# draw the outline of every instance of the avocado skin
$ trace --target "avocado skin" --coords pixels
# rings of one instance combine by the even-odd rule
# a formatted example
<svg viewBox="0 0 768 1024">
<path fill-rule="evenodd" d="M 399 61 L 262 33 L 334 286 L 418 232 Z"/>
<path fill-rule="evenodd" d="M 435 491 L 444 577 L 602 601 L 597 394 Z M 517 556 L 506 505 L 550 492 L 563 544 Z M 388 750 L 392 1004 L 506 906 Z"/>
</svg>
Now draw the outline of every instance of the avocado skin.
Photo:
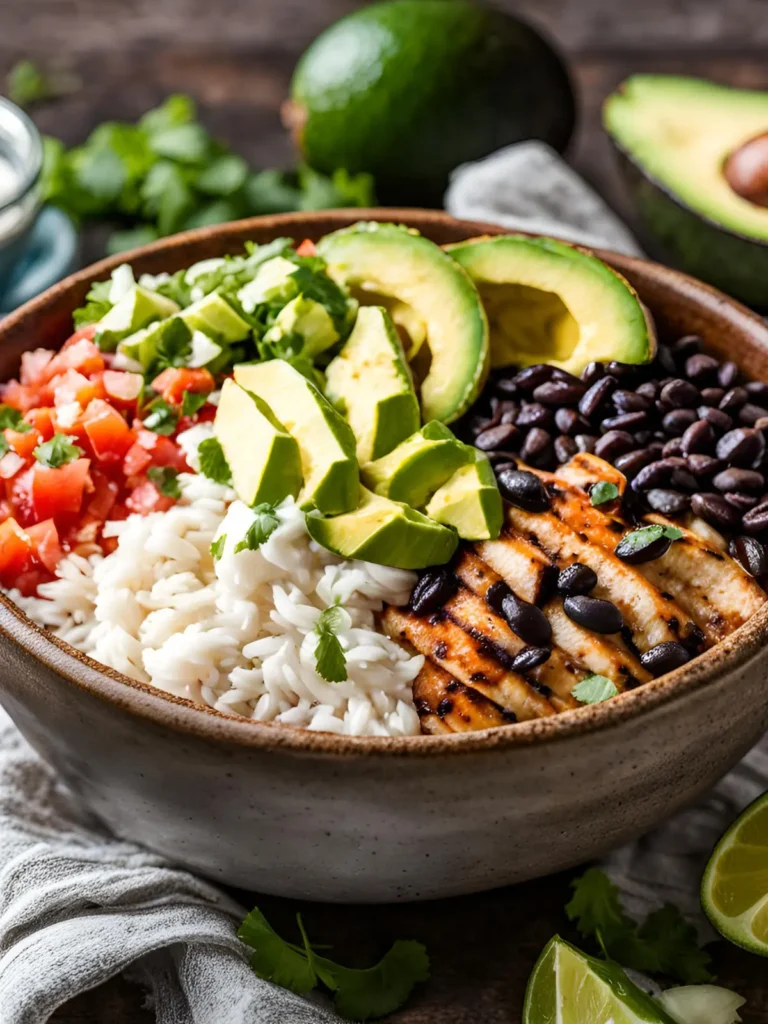
<svg viewBox="0 0 768 1024">
<path fill-rule="evenodd" d="M 298 123 L 297 140 L 309 165 L 329 174 L 337 168 L 373 173 L 379 199 L 386 204 L 438 205 L 451 172 L 458 164 L 483 157 L 504 145 L 531 138 L 543 139 L 559 151 L 565 150 L 575 124 L 575 101 L 565 66 L 549 44 L 530 27 L 507 14 L 480 7 L 465 0 L 393 0 L 364 7 L 337 22 L 316 39 L 299 62 L 292 83 L 292 109 Z"/>
<path fill-rule="evenodd" d="M 684 271 L 709 283 L 747 304 L 762 310 L 768 309 L 768 244 L 738 234 L 711 221 L 682 204 L 674 195 L 647 175 L 616 142 L 612 140 L 620 174 L 648 234 L 649 248 L 656 258 L 670 262 Z"/>
</svg>

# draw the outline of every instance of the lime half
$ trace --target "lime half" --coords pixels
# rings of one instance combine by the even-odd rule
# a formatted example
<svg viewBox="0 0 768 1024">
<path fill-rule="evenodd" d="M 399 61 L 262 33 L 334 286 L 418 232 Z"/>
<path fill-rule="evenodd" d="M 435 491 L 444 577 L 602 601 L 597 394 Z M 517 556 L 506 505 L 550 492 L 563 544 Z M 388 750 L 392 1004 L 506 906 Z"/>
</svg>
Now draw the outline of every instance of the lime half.
<svg viewBox="0 0 768 1024">
<path fill-rule="evenodd" d="M 674 1020 L 652 999 L 630 981 L 622 969 L 616 964 L 589 957 L 556 935 L 543 951 L 528 982 L 523 1015 L 523 1024 L 624 1024 L 674 1024 Z"/>
<path fill-rule="evenodd" d="M 768 956 L 768 794 L 765 794 L 746 809 L 728 830 L 715 848 L 706 869 L 702 884 L 702 904 L 707 915 L 714 926 L 725 938 L 759 955 Z"/>
</svg>

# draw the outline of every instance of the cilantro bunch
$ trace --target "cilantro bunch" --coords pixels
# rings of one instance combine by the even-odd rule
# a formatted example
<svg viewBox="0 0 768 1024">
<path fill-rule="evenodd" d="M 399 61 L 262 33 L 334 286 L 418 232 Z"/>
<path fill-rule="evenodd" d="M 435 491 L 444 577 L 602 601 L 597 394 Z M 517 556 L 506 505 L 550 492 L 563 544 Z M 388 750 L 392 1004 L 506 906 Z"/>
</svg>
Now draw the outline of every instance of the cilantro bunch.
<svg viewBox="0 0 768 1024">
<path fill-rule="evenodd" d="M 262 214 L 374 204 L 373 183 L 368 174 L 350 175 L 342 169 L 328 177 L 302 165 L 295 173 L 272 170 L 253 171 L 243 158 L 215 139 L 197 119 L 195 104 L 189 96 L 177 94 L 146 114 L 135 124 L 110 120 L 98 126 L 82 145 L 70 149 L 52 136 L 44 139 L 43 199 L 67 212 L 78 223 L 94 220 L 118 222 L 125 226 L 111 235 L 107 250 L 117 252 L 181 230 Z M 27 94 L 35 96 L 35 87 L 27 85 Z"/>
</svg>

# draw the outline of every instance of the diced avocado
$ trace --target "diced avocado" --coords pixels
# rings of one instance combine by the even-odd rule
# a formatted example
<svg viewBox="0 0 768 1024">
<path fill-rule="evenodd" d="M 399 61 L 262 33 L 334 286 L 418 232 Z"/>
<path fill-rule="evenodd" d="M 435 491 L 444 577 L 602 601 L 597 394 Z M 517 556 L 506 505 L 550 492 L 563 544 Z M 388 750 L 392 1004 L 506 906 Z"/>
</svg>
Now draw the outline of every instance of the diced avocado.
<svg viewBox="0 0 768 1024">
<path fill-rule="evenodd" d="M 768 204 L 765 191 L 766 137 L 768 130 L 768 91 L 735 88 L 700 79 L 671 75 L 632 75 L 605 102 L 602 120 L 620 156 L 620 169 L 649 235 L 657 241 L 656 254 L 752 305 L 768 308 Z"/>
<path fill-rule="evenodd" d="M 441 487 L 433 495 L 426 508 L 426 515 L 438 522 L 455 528 L 461 538 L 472 541 L 495 539 L 499 536 L 503 521 L 503 505 L 492 467 L 484 456 L 478 455 L 475 461 L 462 467 Z"/>
<path fill-rule="evenodd" d="M 197 330 L 192 332 L 191 345 L 191 353 L 185 364 L 191 368 L 197 368 L 206 367 L 218 361 L 224 353 L 224 348 L 201 331 Z"/>
<path fill-rule="evenodd" d="M 238 293 L 238 299 L 246 313 L 253 313 L 258 304 L 281 300 L 287 302 L 298 294 L 298 284 L 293 276 L 297 269 L 297 265 L 284 257 L 278 256 L 263 263 L 252 280 L 243 286 Z"/>
<path fill-rule="evenodd" d="M 510 365 L 524 366 L 546 362 L 578 375 L 590 361 L 645 363 L 653 358 L 656 346 L 655 333 L 650 318 L 631 285 L 622 276 L 585 250 L 550 238 L 511 235 L 480 238 L 445 247 L 452 257 L 464 267 L 477 285 L 488 315 L 491 338 L 491 363 L 495 368 Z"/>
<path fill-rule="evenodd" d="M 364 306 L 359 309 L 355 325 L 340 354 L 326 368 L 326 395 L 346 415 L 357 440 L 357 457 L 361 464 L 378 459 L 392 451 L 399 443 L 417 431 L 420 423 L 419 407 L 399 337 L 387 312 L 382 307 Z"/>
<path fill-rule="evenodd" d="M 458 440 L 448 428 L 438 421 L 431 421 L 386 455 L 362 466 L 361 475 L 363 483 L 379 495 L 407 503 L 415 508 L 423 507 L 435 491 L 472 457 L 473 450 Z"/>
<path fill-rule="evenodd" d="M 194 331 L 198 331 L 229 343 L 234 343 L 248 338 L 251 328 L 235 311 L 221 295 L 213 292 L 179 312 L 180 318 Z"/>
<path fill-rule="evenodd" d="M 406 342 L 406 350 L 417 350 L 424 370 L 422 378 L 418 381 L 423 419 L 450 422 L 458 418 L 473 403 L 488 373 L 488 329 L 486 317 L 478 293 L 465 271 L 435 245 L 424 237 L 393 224 L 362 223 L 327 235 L 318 244 L 318 252 L 327 261 L 329 275 L 350 289 L 353 296 L 365 305 L 393 306 L 401 326 L 405 327 L 410 317 L 403 315 L 402 305 L 412 307 L 411 322 L 426 327 L 426 339 L 420 346 L 418 337 Z"/>
<path fill-rule="evenodd" d="M 303 508 L 316 508 L 323 513 L 331 515 L 349 511 L 357 505 L 359 490 L 359 475 L 354 436 L 349 425 L 314 385 L 285 360 L 276 359 L 264 362 L 235 366 L 234 376 L 237 383 L 265 400 L 278 420 L 298 443 L 304 481 L 298 500 Z"/>
<path fill-rule="evenodd" d="M 143 328 L 152 321 L 168 317 L 179 311 L 179 306 L 174 301 L 140 286 L 136 284 L 116 303 L 102 319 L 98 325 L 99 332 L 108 332 L 116 338 L 124 337 Z"/>
<path fill-rule="evenodd" d="M 406 505 L 374 494 L 361 486 L 358 507 L 353 511 L 330 518 L 308 515 L 306 521 L 309 534 L 317 543 L 344 558 L 354 558 L 398 568 L 414 570 L 448 562 L 458 546 L 458 535 L 453 529 L 440 525 Z"/>
<path fill-rule="evenodd" d="M 263 502 L 277 504 L 289 496 L 296 497 L 302 486 L 301 462 L 298 444 L 277 419 L 265 401 L 228 378 L 223 385 L 214 423 L 214 429 L 232 473 L 233 486 L 239 498 L 248 506 Z"/>
<path fill-rule="evenodd" d="M 149 369 L 155 361 L 159 347 L 170 348 L 178 352 L 185 348 L 192 350 L 193 331 L 178 315 L 174 315 L 151 325 L 130 335 L 118 344 L 118 350 L 120 354 L 139 362 L 145 370 Z"/>
<path fill-rule="evenodd" d="M 301 354 L 312 358 L 334 345 L 340 337 L 331 316 L 322 304 L 300 294 L 290 301 L 279 313 L 274 323 L 264 335 L 264 341 L 278 341 L 286 335 L 299 334 L 305 342 Z"/>
</svg>

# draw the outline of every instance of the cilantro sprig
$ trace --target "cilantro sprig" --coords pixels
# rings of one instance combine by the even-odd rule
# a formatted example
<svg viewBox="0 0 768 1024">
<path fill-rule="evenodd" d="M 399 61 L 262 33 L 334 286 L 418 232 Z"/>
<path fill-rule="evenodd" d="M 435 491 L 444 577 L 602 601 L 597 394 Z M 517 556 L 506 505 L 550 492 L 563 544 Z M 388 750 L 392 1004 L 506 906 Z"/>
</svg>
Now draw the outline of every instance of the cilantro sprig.
<svg viewBox="0 0 768 1024">
<path fill-rule="evenodd" d="M 161 436 L 171 436 L 178 426 L 178 411 L 159 396 L 149 404 L 148 412 L 143 421 L 143 427 Z"/>
<path fill-rule="evenodd" d="M 591 488 L 589 493 L 592 506 L 597 507 L 604 504 L 610 503 L 620 497 L 620 492 L 617 485 L 608 481 L 597 481 Z"/>
<path fill-rule="evenodd" d="M 708 953 L 699 947 L 695 928 L 686 921 L 676 906 L 668 904 L 653 912 L 639 925 L 627 916 L 621 904 L 617 888 L 602 870 L 593 868 L 572 882 L 574 894 L 564 911 L 583 937 L 595 939 L 607 956 L 625 967 L 649 974 L 661 975 L 685 984 L 710 983 L 714 978 L 709 968 L 711 959 Z"/>
<path fill-rule="evenodd" d="M 573 687 L 572 694 L 580 703 L 589 704 L 600 703 L 617 695 L 619 691 L 614 683 L 608 677 L 592 672 Z"/>
<path fill-rule="evenodd" d="M 255 518 L 243 538 L 235 546 L 234 553 L 236 554 L 243 550 L 257 550 L 262 544 L 266 542 L 279 525 L 279 520 L 274 506 L 267 503 L 260 503 L 252 507 Z"/>
<path fill-rule="evenodd" d="M 228 485 L 232 483 L 231 471 L 219 440 L 215 436 L 202 441 L 198 448 L 198 455 L 201 473 L 215 482 L 224 485 Z"/>
<path fill-rule="evenodd" d="M 429 958 L 423 944 L 413 940 L 397 940 L 378 963 L 366 970 L 346 967 L 318 953 L 319 948 L 310 943 L 300 913 L 296 918 L 301 942 L 290 943 L 277 934 L 257 907 L 244 920 L 238 932 L 239 939 L 252 949 L 250 965 L 258 976 L 299 994 L 304 994 L 321 985 L 332 993 L 336 1010 L 346 1019 L 360 1021 L 382 1017 L 395 1011 L 406 1001 L 416 984 L 429 978 Z"/>
<path fill-rule="evenodd" d="M 68 435 L 57 433 L 50 440 L 39 445 L 34 449 L 33 454 L 36 460 L 44 466 L 50 468 L 59 468 L 81 457 L 84 453 L 83 449 L 72 443 L 71 439 Z"/>
<path fill-rule="evenodd" d="M 157 488 L 162 495 L 175 499 L 181 498 L 182 494 L 178 481 L 178 472 L 171 467 L 167 466 L 152 466 L 147 469 L 147 477 Z"/>
<path fill-rule="evenodd" d="M 325 609 L 320 615 L 315 627 L 315 632 L 318 638 L 315 650 L 316 669 L 319 675 L 329 682 L 345 682 L 348 677 L 344 650 L 336 633 L 343 629 L 348 619 L 347 613 L 337 604 L 336 604 Z"/>
<path fill-rule="evenodd" d="M 25 421 L 21 412 L 17 409 L 8 405 L 0 404 L 0 431 L 10 428 L 18 433 L 26 433 L 33 429 L 31 424 Z"/>
</svg>

